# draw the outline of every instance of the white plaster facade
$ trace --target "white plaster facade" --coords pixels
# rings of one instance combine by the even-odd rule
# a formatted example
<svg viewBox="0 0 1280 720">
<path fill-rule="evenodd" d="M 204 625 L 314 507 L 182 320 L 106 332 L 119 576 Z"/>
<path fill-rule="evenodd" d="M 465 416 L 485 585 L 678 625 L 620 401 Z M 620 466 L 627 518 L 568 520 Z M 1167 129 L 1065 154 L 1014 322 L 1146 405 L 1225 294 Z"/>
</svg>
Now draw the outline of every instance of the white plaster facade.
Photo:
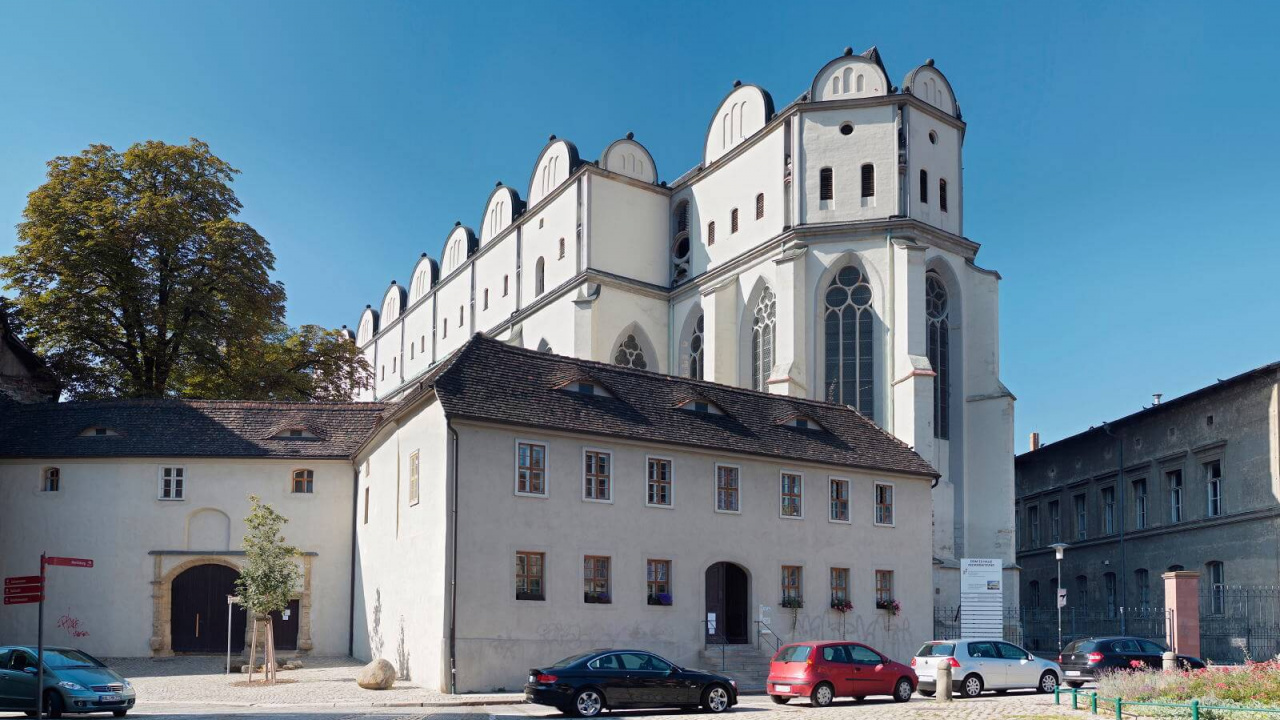
<svg viewBox="0 0 1280 720">
<path fill-rule="evenodd" d="M 606 147 L 599 162 L 583 162 L 572 143 L 553 137 L 540 154 L 526 192 L 527 206 L 510 186 L 494 192 L 485 208 L 480 242 L 463 258 L 455 241 L 447 245 L 441 280 L 398 309 L 395 287 L 388 291 L 381 314 L 369 306 L 360 320 L 357 340 L 376 375 L 361 399 L 394 400 L 464 341 L 461 326 L 520 346 L 588 359 L 613 362 L 630 336 L 643 351 L 645 368 L 730 384 L 817 399 L 854 403 L 829 382 L 825 294 L 843 267 L 856 267 L 870 294 L 866 345 L 850 351 L 867 394 L 857 407 L 932 462 L 944 475 L 933 492 L 935 598 L 940 607 L 959 603 L 959 557 L 999 557 L 1009 569 L 1008 587 L 1017 588 L 1013 535 L 1013 396 L 1000 381 L 998 274 L 975 264 L 979 246 L 963 235 L 962 145 L 966 128 L 949 82 L 930 60 L 909 73 L 896 89 L 874 49 L 858 56 L 847 50 L 818 71 L 805 95 L 776 113 L 767 91 L 737 82 L 715 111 L 707 128 L 703 162 L 670 184 L 660 182 L 650 154 L 631 135 Z M 752 353 L 754 311 L 766 290 L 774 297 L 771 352 Z M 944 288 L 947 332 L 941 341 L 927 314 L 925 295 L 931 286 Z M 935 384 L 945 388 L 946 419 L 935 419 Z M 450 235 L 475 235 L 461 226 Z M 947 368 L 934 367 L 945 354 Z"/>
</svg>

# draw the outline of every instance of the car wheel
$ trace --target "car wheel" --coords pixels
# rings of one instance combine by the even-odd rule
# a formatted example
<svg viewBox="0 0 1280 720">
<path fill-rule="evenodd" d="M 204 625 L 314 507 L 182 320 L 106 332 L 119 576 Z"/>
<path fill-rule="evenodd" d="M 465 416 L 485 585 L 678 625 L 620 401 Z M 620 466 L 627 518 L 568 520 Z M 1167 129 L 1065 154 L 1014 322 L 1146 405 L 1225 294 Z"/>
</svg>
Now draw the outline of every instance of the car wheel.
<svg viewBox="0 0 1280 720">
<path fill-rule="evenodd" d="M 921 696 L 931 698 L 935 696 L 935 692 L 921 689 L 917 691 Z"/>
<path fill-rule="evenodd" d="M 834 698 L 834 693 L 833 686 L 824 682 L 815 687 L 811 694 L 810 700 L 812 705 L 816 707 L 825 707 L 830 706 Z"/>
<path fill-rule="evenodd" d="M 581 717 L 591 718 L 600 714 L 604 707 L 604 703 L 603 698 L 597 690 L 589 688 L 581 691 L 575 697 L 573 708 L 575 714 Z"/>
<path fill-rule="evenodd" d="M 1067 681 L 1066 683 L 1068 687 L 1075 689 L 1082 687 L 1084 683 L 1080 681 Z"/>
<path fill-rule="evenodd" d="M 62 696 L 57 691 L 52 690 L 45 692 L 45 716 L 49 718 L 61 718 L 64 710 L 64 702 Z"/>
<path fill-rule="evenodd" d="M 1042 694 L 1054 692 L 1058 685 L 1058 679 L 1055 673 L 1047 671 L 1041 676 L 1036 690 Z"/>
<path fill-rule="evenodd" d="M 770 695 L 771 700 L 774 704 L 783 705 L 787 704 L 790 698 L 788 696 Z"/>
<path fill-rule="evenodd" d="M 965 677 L 963 681 L 961 691 L 964 697 L 971 698 L 975 698 L 980 696 L 983 690 L 983 682 L 980 676 L 974 674 Z"/>
<path fill-rule="evenodd" d="M 897 702 L 905 702 L 909 701 L 913 692 L 912 684 L 908 678 L 903 677 L 898 680 L 895 686 L 894 699 Z"/>
<path fill-rule="evenodd" d="M 716 714 L 721 713 L 729 709 L 730 705 L 730 698 L 729 693 L 724 686 L 717 684 L 713 684 L 704 691 L 702 701 L 702 707 L 708 711 Z"/>
</svg>

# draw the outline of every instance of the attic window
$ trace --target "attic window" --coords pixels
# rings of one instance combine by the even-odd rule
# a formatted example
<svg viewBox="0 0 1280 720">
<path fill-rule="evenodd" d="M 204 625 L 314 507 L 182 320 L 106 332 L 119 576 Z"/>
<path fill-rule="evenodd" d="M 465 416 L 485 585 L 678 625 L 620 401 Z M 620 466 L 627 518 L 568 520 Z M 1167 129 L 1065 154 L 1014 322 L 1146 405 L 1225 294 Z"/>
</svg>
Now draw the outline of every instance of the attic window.
<svg viewBox="0 0 1280 720">
<path fill-rule="evenodd" d="M 699 413 L 715 415 L 725 415 L 726 413 L 720 408 L 714 404 L 704 400 L 690 400 L 679 406 L 679 409 Z"/>
<path fill-rule="evenodd" d="M 603 397 L 612 397 L 612 395 L 602 386 L 590 380 L 575 380 L 560 386 L 559 389 L 569 392 L 587 395 Z"/>
<path fill-rule="evenodd" d="M 120 434 L 111 428 L 98 426 L 94 426 L 85 429 L 79 434 L 83 437 L 106 437 L 117 436 Z"/>
<path fill-rule="evenodd" d="M 304 428 L 288 428 L 277 433 L 274 437 L 278 439 L 314 439 L 319 436 Z"/>
<path fill-rule="evenodd" d="M 822 426 L 816 421 L 811 418 L 804 416 L 795 416 L 785 421 L 785 425 L 799 429 L 806 430 L 821 430 Z"/>
</svg>

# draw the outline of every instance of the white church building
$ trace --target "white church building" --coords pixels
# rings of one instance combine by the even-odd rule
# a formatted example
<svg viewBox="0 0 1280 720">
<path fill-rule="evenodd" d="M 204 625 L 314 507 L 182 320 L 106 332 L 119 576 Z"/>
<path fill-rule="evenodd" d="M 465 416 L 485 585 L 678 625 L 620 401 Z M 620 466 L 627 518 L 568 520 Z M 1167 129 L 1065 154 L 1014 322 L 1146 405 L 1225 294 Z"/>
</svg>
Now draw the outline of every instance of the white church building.
<svg viewBox="0 0 1280 720">
<path fill-rule="evenodd" d="M 1013 492 L 1013 394 L 1000 382 L 997 273 L 976 264 L 979 245 L 964 235 L 962 146 L 966 129 L 952 85 L 930 59 L 893 85 L 875 47 L 859 56 L 848 49 L 819 70 L 805 93 L 779 111 L 765 89 L 737 81 L 713 112 L 707 127 L 702 162 L 670 183 L 661 181 L 650 153 L 630 133 L 604 148 L 598 161 L 585 160 L 572 142 L 552 136 L 538 156 L 526 192 L 501 182 L 490 192 L 477 230 L 459 223 L 447 233 L 441 264 L 423 252 L 407 285 L 393 281 L 377 306 L 366 306 L 354 336 L 376 374 L 362 400 L 394 401 L 477 332 L 518 346 L 791 396 L 848 404 L 917 451 L 942 473 L 933 490 L 934 601 L 940 608 L 959 605 L 959 558 L 999 558 L 1007 567 L 1005 587 L 1015 590 Z"/>
</svg>

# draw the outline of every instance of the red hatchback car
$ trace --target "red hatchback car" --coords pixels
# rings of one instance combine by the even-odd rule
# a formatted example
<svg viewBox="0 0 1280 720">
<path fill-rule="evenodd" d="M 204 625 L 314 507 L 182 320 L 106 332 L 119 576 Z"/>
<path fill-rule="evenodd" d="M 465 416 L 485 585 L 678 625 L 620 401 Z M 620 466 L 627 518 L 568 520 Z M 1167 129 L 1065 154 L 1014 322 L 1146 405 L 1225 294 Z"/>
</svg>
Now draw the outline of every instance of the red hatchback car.
<svg viewBox="0 0 1280 720">
<path fill-rule="evenodd" d="M 813 706 L 826 707 L 837 697 L 852 697 L 858 700 L 874 695 L 888 695 L 898 702 L 909 701 L 919 681 L 914 670 L 908 666 L 894 661 L 868 646 L 853 642 L 802 642 L 783 646 L 772 659 L 767 682 L 767 692 L 775 703 L 783 704 L 796 697 L 808 697 Z"/>
</svg>

